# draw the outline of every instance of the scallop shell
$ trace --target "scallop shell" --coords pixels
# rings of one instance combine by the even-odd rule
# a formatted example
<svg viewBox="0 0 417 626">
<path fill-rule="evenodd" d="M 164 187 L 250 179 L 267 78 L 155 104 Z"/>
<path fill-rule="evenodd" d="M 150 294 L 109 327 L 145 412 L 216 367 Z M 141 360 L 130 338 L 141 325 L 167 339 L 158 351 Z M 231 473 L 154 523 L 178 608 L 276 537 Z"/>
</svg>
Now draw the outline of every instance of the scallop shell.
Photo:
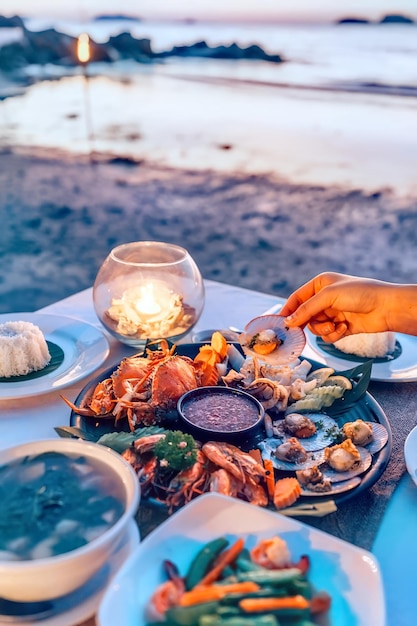
<svg viewBox="0 0 417 626">
<path fill-rule="evenodd" d="M 370 466 L 372 462 L 372 456 L 368 449 L 362 447 L 356 446 L 361 458 L 359 462 L 357 463 L 349 470 L 341 472 L 336 471 L 326 464 L 321 465 L 320 468 L 325 479 L 329 479 L 333 483 L 335 483 L 347 480 L 355 476 L 357 476 L 365 472 Z"/>
<path fill-rule="evenodd" d="M 316 424 L 317 430 L 313 436 L 306 438 L 299 439 L 301 444 L 307 452 L 311 452 L 323 449 L 326 447 L 331 446 L 334 442 L 334 438 L 329 431 L 333 430 L 338 433 L 339 427 L 336 421 L 332 418 L 325 414 L 317 413 L 304 413 L 302 414 L 311 419 Z M 282 431 L 282 441 L 286 440 L 294 435 Z M 274 421 L 274 427 L 278 428 L 282 427 L 284 420 Z M 322 427 L 317 427 L 317 423 L 322 423 Z M 281 432 L 278 436 L 281 437 Z"/>
<path fill-rule="evenodd" d="M 304 331 L 300 328 L 288 328 L 285 323 L 285 317 L 277 315 L 265 315 L 254 318 L 245 326 L 244 331 L 239 337 L 239 341 L 246 356 L 256 357 L 260 361 L 273 365 L 283 364 L 291 362 L 300 356 L 305 346 L 306 338 Z M 256 334 L 264 330 L 273 329 L 278 337 L 283 343 L 279 346 L 271 353 L 267 355 L 261 355 L 250 349 L 247 345 Z"/>
<path fill-rule="evenodd" d="M 302 488 L 301 495 L 311 497 L 318 497 L 331 496 L 345 492 L 350 490 L 356 487 L 362 482 L 358 475 L 347 480 L 338 482 L 336 483 L 332 483 L 331 489 L 329 491 L 321 492 L 317 492 L 309 490 L 304 487 Z"/>
<path fill-rule="evenodd" d="M 307 452 L 307 460 L 302 463 L 294 463 L 281 460 L 275 456 L 275 450 L 282 442 L 282 440 L 277 438 L 269 438 L 259 442 L 258 446 L 262 454 L 262 458 L 271 460 L 274 468 L 287 471 L 293 471 L 301 469 L 305 469 L 324 463 L 324 454 L 323 450 L 312 452 Z"/>
<path fill-rule="evenodd" d="M 385 427 L 381 424 L 377 422 L 368 422 L 372 426 L 373 434 L 373 438 L 371 442 L 364 447 L 372 454 L 379 452 L 386 444 L 388 440 L 388 433 Z"/>
</svg>

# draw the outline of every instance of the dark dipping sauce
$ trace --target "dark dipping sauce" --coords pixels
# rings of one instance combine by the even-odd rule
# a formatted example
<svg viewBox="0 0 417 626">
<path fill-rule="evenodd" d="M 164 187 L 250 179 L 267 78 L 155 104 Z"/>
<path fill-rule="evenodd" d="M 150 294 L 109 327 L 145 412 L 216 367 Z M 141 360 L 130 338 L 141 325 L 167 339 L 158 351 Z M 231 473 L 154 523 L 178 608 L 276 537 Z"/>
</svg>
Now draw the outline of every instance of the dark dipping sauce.
<svg viewBox="0 0 417 626">
<path fill-rule="evenodd" d="M 47 558 L 73 550 L 85 545 L 103 533 L 122 516 L 125 504 L 120 482 L 103 463 L 80 455 L 75 456 L 52 452 L 46 452 L 41 454 L 18 459 L 0 467 L 0 560 L 30 560 L 40 558 Z"/>
<path fill-rule="evenodd" d="M 190 423 L 200 428 L 217 432 L 238 432 L 249 428 L 255 425 L 261 416 L 258 408 L 254 402 L 242 395 L 233 393 L 210 392 L 204 395 L 199 395 L 186 400 L 182 405 L 181 409 L 184 416 Z"/>
</svg>

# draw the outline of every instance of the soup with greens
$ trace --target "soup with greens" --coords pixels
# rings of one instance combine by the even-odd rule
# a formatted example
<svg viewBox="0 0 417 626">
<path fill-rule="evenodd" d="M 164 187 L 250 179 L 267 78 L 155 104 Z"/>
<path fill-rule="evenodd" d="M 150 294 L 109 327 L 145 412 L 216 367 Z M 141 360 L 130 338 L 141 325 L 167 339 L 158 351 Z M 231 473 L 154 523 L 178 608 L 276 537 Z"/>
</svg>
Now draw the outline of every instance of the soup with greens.
<svg viewBox="0 0 417 626">
<path fill-rule="evenodd" d="M 48 452 L 13 461 L 0 467 L 0 560 L 29 560 L 49 557 L 71 551 L 84 545 L 104 532 L 122 516 L 124 509 L 124 498 L 121 494 L 121 483 L 103 464 L 82 455 L 73 456 L 56 452 Z"/>
</svg>

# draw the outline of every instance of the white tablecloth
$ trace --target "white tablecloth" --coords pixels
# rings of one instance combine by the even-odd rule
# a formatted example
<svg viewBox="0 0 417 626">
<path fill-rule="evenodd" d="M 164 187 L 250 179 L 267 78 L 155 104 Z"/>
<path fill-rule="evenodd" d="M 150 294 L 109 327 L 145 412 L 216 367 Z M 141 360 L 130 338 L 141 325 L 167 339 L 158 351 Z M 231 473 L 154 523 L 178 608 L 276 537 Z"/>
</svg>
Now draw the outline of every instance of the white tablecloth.
<svg viewBox="0 0 417 626">
<path fill-rule="evenodd" d="M 417 622 L 415 603 L 413 593 L 415 586 L 415 574 L 414 565 L 417 561 L 417 544 L 414 531 L 417 518 L 417 490 L 407 474 L 402 480 L 392 499 L 376 539 L 373 551 L 380 563 L 387 600 L 388 626 L 414 626 Z M 0 449 L 25 441 L 56 437 L 54 426 L 68 425 L 69 409 L 60 397 L 58 390 L 37 397 L 12 400 L 0 400 Z M 203 329 L 224 328 L 230 326 L 241 328 L 252 318 L 263 313 L 279 301 L 277 297 L 206 280 L 206 304 L 202 315 L 193 333 Z M 89 323 L 103 330 L 94 312 L 92 301 L 92 290 L 88 289 L 42 309 L 41 313 L 74 317 Z M 107 335 L 110 346 L 110 353 L 101 369 L 105 369 L 133 351 Z M 89 377 L 65 389 L 65 395 L 73 401 L 90 378 L 96 375 L 97 371 Z"/>
</svg>

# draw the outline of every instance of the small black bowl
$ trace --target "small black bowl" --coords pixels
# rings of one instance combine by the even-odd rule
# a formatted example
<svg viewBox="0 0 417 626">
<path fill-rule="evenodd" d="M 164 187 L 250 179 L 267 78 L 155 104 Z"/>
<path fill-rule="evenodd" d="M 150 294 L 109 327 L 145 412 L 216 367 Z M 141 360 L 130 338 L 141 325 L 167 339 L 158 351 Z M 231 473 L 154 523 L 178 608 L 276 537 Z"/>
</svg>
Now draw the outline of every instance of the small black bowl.
<svg viewBox="0 0 417 626">
<path fill-rule="evenodd" d="M 264 409 L 259 401 L 249 394 L 243 391 L 227 387 L 206 386 L 197 388 L 185 393 L 178 401 L 177 408 L 180 419 L 189 431 L 196 436 L 205 440 L 236 441 L 244 439 L 255 434 L 262 427 L 265 413 Z"/>
</svg>

